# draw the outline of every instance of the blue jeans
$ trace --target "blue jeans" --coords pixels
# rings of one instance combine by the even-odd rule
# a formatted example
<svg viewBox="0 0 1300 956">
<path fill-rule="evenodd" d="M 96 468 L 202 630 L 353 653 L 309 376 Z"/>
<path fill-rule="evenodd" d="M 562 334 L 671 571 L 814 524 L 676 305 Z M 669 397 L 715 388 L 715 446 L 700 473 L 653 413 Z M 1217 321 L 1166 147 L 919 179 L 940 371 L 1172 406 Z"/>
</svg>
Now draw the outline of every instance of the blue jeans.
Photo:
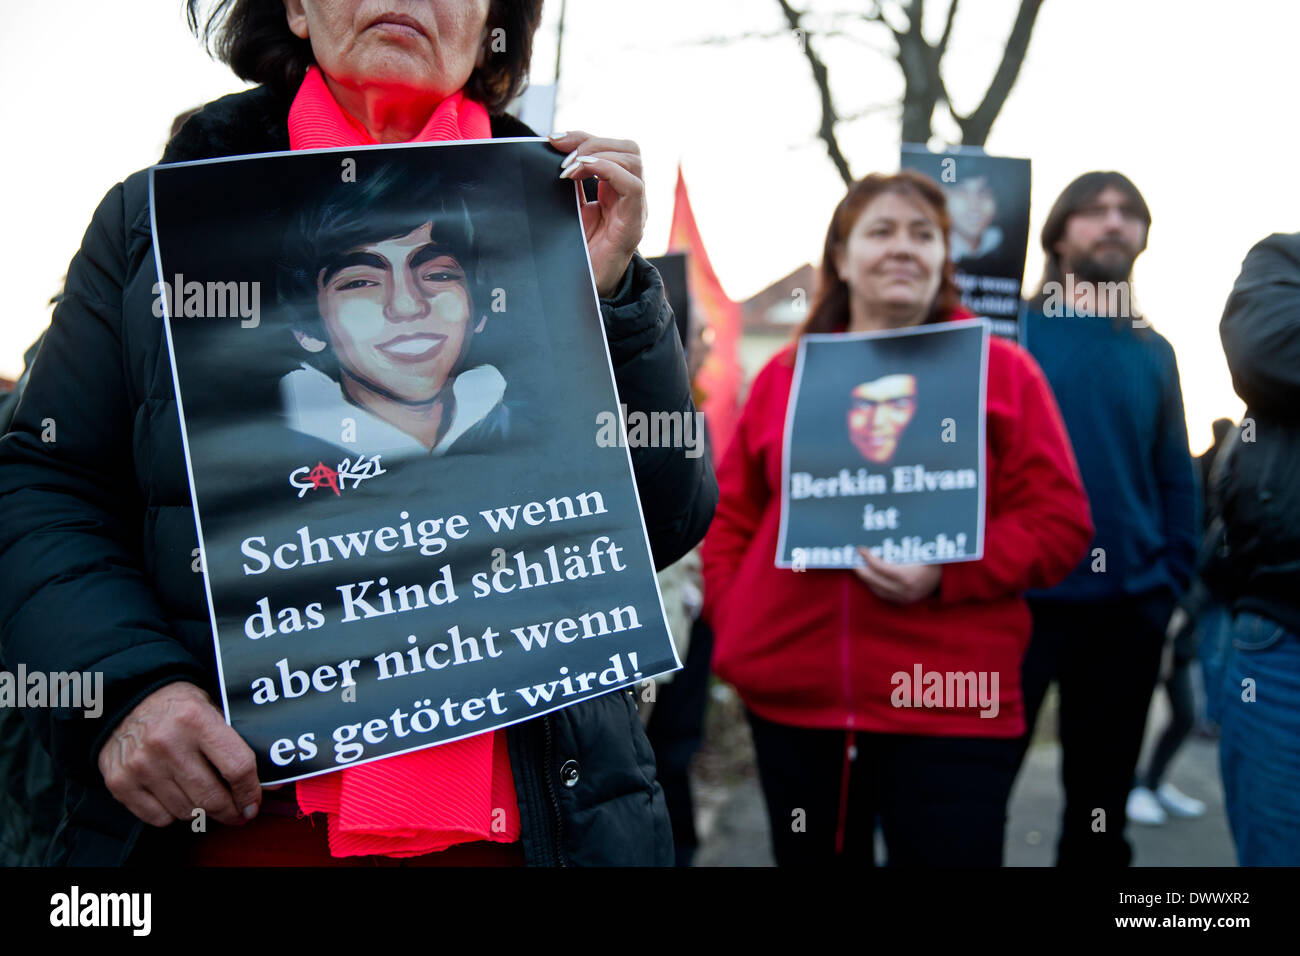
<svg viewBox="0 0 1300 956">
<path fill-rule="evenodd" d="M 1232 649 L 1222 685 L 1220 755 L 1227 815 L 1241 866 L 1300 866 L 1300 637 L 1268 619 L 1246 611 L 1237 615 L 1233 624 Z"/>
<path fill-rule="evenodd" d="M 1224 682 L 1224 669 L 1231 652 L 1232 628 L 1231 609 L 1214 599 L 1209 599 L 1198 617 L 1197 625 L 1200 635 L 1198 654 L 1200 658 L 1205 692 L 1205 718 L 1215 724 L 1220 724 Z"/>
</svg>

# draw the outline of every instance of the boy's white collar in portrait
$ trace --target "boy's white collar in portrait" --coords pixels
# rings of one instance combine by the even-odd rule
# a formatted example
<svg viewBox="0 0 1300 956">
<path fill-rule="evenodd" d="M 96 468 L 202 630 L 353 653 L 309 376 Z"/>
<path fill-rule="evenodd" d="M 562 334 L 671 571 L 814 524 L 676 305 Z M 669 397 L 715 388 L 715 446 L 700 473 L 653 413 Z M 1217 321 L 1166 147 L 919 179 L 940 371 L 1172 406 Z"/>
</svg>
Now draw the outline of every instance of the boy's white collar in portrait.
<svg viewBox="0 0 1300 956">
<path fill-rule="evenodd" d="M 436 446 L 429 450 L 417 439 L 367 410 L 346 400 L 339 382 L 305 363 L 281 379 L 280 388 L 288 425 L 294 430 L 337 445 L 355 446 L 359 453 L 393 458 L 423 455 L 441 455 L 465 432 L 485 418 L 503 399 L 507 382 L 493 365 L 480 365 L 461 372 L 452 383 L 455 408 L 451 424 Z M 355 422 L 355 442 L 342 442 L 346 418 Z"/>
</svg>

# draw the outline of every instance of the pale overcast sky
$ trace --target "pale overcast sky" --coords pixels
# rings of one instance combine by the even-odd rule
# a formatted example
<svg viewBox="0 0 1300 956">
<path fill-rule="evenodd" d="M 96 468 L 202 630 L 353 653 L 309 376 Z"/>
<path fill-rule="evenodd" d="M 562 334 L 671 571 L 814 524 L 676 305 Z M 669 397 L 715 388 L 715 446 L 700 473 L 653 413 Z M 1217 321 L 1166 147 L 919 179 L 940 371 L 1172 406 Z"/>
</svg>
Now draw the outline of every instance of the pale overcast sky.
<svg viewBox="0 0 1300 956">
<path fill-rule="evenodd" d="M 1120 169 L 1143 190 L 1154 216 L 1149 248 L 1136 269 L 1138 297 L 1154 326 L 1172 342 L 1178 355 L 1193 451 L 1209 444 L 1211 419 L 1242 414 L 1224 364 L 1216 328 L 1223 304 L 1248 247 L 1270 232 L 1300 230 L 1300 196 L 1291 177 L 1291 158 L 1300 154 L 1300 126 L 1294 119 L 1296 38 L 1300 37 L 1300 3 L 1287 0 L 1046 0 L 1024 69 L 987 145 L 990 152 L 1032 158 L 1034 183 L 1028 279 L 1033 283 L 1042 266 L 1036 238 L 1052 200 L 1074 176 L 1091 169 Z M 806 261 L 817 261 L 829 215 L 844 189 L 815 134 L 819 116 L 815 90 L 793 38 L 752 39 L 725 46 L 699 44 L 700 38 L 780 30 L 776 0 L 569 0 L 556 126 L 636 139 L 645 155 L 650 215 L 642 251 L 660 253 L 666 241 L 676 164 L 682 162 L 705 243 L 728 294 L 742 300 Z M 9 2 L 0 15 L 0 125 L 9 132 L 0 165 L 5 184 L 3 255 L 14 278 L 0 335 L 0 374 L 17 375 L 22 352 L 48 322 L 48 307 L 98 201 L 115 182 L 157 160 L 174 114 L 242 86 L 225 67 L 210 61 L 184 27 L 181 0 Z M 964 108 L 982 93 L 1014 14 L 1015 0 L 963 0 L 946 64 L 947 85 Z M 889 56 L 842 43 L 823 47 L 843 114 L 897 98 L 902 82 Z M 898 115 L 892 111 L 844 127 L 840 140 L 857 174 L 898 168 Z M 546 20 L 538 37 L 533 76 L 541 83 L 552 78 L 558 0 L 547 0 Z"/>
</svg>

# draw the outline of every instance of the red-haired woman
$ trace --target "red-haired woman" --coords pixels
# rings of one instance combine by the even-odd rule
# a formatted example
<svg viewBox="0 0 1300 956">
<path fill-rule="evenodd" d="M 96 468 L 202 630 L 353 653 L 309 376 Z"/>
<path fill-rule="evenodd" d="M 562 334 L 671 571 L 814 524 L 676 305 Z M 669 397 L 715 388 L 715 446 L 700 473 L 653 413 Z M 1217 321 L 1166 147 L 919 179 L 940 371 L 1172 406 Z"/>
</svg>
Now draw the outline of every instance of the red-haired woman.
<svg viewBox="0 0 1300 956">
<path fill-rule="evenodd" d="M 1056 584 L 1076 565 L 1092 536 L 1088 506 L 1069 442 L 1045 379 L 1030 355 L 1014 345 L 993 337 L 989 347 L 986 406 L 986 529 L 982 560 L 940 565 L 891 565 L 863 551 L 864 565 L 850 570 L 791 571 L 775 568 L 784 425 L 793 376 L 794 345 L 777 355 L 756 377 L 736 432 L 719 469 L 720 502 L 703 551 L 707 612 L 716 631 L 714 670 L 734 685 L 747 705 L 778 865 L 814 864 L 851 858 L 872 865 L 874 825 L 879 817 L 891 865 L 997 866 L 1001 863 L 1006 805 L 1017 767 L 1017 738 L 1024 729 L 1019 667 L 1031 633 L 1024 590 Z M 962 318 L 949 261 L 949 220 L 942 189 L 923 175 L 905 171 L 893 176 L 872 175 L 854 184 L 835 210 L 827 235 L 815 305 L 799 334 L 897 329 Z M 994 706 L 900 708 L 890 704 L 899 671 L 911 676 L 918 665 L 924 673 L 975 674 L 997 690 Z"/>
</svg>

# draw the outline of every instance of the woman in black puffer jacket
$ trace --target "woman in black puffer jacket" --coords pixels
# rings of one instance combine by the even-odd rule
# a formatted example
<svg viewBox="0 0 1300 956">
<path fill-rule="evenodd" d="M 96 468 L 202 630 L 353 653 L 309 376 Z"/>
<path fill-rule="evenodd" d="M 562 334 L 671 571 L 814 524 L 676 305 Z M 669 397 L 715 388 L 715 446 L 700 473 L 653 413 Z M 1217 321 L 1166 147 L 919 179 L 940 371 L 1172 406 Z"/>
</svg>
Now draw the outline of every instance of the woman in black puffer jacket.
<svg viewBox="0 0 1300 956">
<path fill-rule="evenodd" d="M 141 171 L 113 188 L 99 206 L 75 258 L 11 428 L 0 444 L 0 657 L 29 671 L 103 673 L 102 715 L 92 720 L 73 710 L 43 709 L 23 712 L 69 780 L 66 814 L 48 862 L 87 866 L 186 859 L 190 820 L 171 806 L 182 798 L 237 826 L 239 808 L 268 799 L 251 775 L 252 755 L 211 702 L 219 690 L 202 577 L 191 570 L 198 549 L 163 321 L 154 315 L 155 263 L 150 231 L 147 174 Z M 522 827 L 521 854 L 529 864 L 672 864 L 672 839 L 661 789 L 630 691 L 619 691 L 510 727 L 506 732 Z M 211 103 L 189 120 L 165 149 L 163 163 L 286 150 L 288 109 L 309 65 L 365 87 L 368 65 L 359 36 L 375 32 L 374 5 L 357 1 L 324 5 L 305 0 L 223 0 L 212 15 L 218 51 L 240 76 L 264 85 Z M 584 219 L 619 396 L 629 411 L 694 411 L 682 352 L 658 273 L 634 252 L 645 219 L 637 147 L 577 133 L 553 140 L 559 150 L 597 158 L 586 166 L 600 181 L 598 202 L 589 204 Z M 488 107 L 492 137 L 534 135 L 500 110 L 522 85 L 542 1 L 456 3 L 434 0 L 419 12 L 430 23 L 383 22 L 378 32 L 412 54 L 410 69 L 427 90 L 458 89 Z M 636 448 L 631 453 L 655 564 L 664 568 L 700 541 L 712 516 L 718 490 L 708 461 L 671 448 Z M 186 779 L 185 761 L 206 757 L 222 774 L 213 793 Z M 481 41 L 499 26 L 512 38 L 508 54 L 486 56 Z M 375 139 L 406 139 L 359 109 Z M 415 35 L 438 37 L 438 56 Z M 201 20 L 199 0 L 190 0 L 192 24 Z M 336 87 L 341 106 L 350 87 Z M 341 9 L 352 19 L 330 20 Z"/>
</svg>

